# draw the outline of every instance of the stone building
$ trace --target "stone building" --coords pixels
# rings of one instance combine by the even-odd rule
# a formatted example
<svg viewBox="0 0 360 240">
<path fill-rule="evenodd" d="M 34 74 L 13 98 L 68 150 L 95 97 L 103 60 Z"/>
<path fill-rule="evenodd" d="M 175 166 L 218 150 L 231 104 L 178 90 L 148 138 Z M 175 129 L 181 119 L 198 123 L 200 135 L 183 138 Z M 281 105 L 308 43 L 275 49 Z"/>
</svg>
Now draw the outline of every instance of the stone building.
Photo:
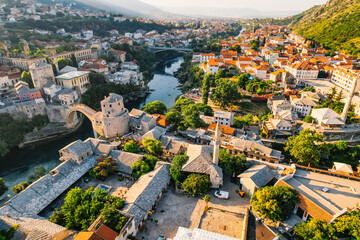
<svg viewBox="0 0 360 240">
<path fill-rule="evenodd" d="M 12 117 L 17 118 L 32 118 L 36 115 L 46 115 L 47 111 L 45 101 L 42 98 L 29 101 L 17 103 L 13 105 L 0 109 L 0 113 L 9 113 Z"/>
<path fill-rule="evenodd" d="M 129 125 L 130 123 L 130 129 L 133 131 L 143 135 L 155 127 L 157 122 L 157 117 L 146 113 L 146 112 L 137 109 L 133 109 L 130 113 L 130 120 Z"/>
<path fill-rule="evenodd" d="M 29 68 L 34 86 L 34 87 L 38 88 L 42 90 L 44 85 L 47 83 L 54 83 L 55 81 L 55 79 L 53 69 L 51 65 L 46 63 L 40 62 L 36 62 L 36 63 L 31 64 Z"/>
<path fill-rule="evenodd" d="M 56 77 L 56 83 L 61 86 L 65 88 L 72 89 L 76 87 L 80 90 L 81 94 L 85 93 L 87 89 L 87 85 L 90 83 L 89 76 L 89 72 L 85 71 L 72 71 L 74 72 L 69 72 L 65 74 Z"/>
<path fill-rule="evenodd" d="M 113 137 L 117 135 L 123 135 L 129 132 L 129 114 L 128 110 L 124 106 L 123 97 L 115 93 L 111 93 L 110 96 L 101 101 L 101 107 L 102 111 L 97 113 L 95 117 L 96 122 L 102 125 L 103 129 L 104 136 L 107 138 Z"/>
</svg>

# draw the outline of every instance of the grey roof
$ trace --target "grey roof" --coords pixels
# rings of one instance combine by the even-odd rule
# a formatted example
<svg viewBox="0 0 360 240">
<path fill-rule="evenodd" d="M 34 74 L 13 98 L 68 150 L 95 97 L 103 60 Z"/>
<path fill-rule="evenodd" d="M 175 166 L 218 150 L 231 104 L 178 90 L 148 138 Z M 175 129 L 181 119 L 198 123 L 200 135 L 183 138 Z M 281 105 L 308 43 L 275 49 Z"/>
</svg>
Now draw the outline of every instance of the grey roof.
<svg viewBox="0 0 360 240">
<path fill-rule="evenodd" d="M 317 105 L 313 100 L 307 98 L 304 98 L 300 99 L 296 99 L 292 102 L 296 105 L 307 106 L 309 106 L 313 107 Z"/>
<path fill-rule="evenodd" d="M 30 67 L 33 68 L 38 68 L 47 66 L 51 66 L 52 65 L 42 62 L 37 62 L 33 63 Z"/>
<path fill-rule="evenodd" d="M 271 119 L 270 121 L 274 126 L 275 127 L 284 127 L 288 128 L 290 127 L 291 129 L 292 125 L 291 122 L 289 120 L 275 119 Z"/>
<path fill-rule="evenodd" d="M 136 118 L 140 118 L 145 112 L 141 110 L 133 108 L 129 114 L 131 114 L 129 115 Z"/>
<path fill-rule="evenodd" d="M 234 147 L 235 148 L 241 151 L 254 151 L 255 147 L 257 150 L 257 151 L 266 156 L 269 156 L 280 159 L 281 157 L 281 152 L 270 148 L 256 142 L 251 141 L 249 140 L 245 140 L 237 138 L 231 141 L 231 143 Z"/>
<path fill-rule="evenodd" d="M 149 138 L 159 140 L 163 134 L 163 131 L 158 127 L 156 127 L 152 129 L 146 133 L 142 136 L 142 139 Z"/>
<path fill-rule="evenodd" d="M 245 171 L 237 177 L 244 178 L 250 178 L 258 188 L 260 188 L 264 186 L 270 182 L 275 176 L 272 170 L 266 165 L 255 165 Z"/>
<path fill-rule="evenodd" d="M 117 102 L 123 100 L 123 97 L 121 95 L 114 93 L 110 93 L 110 95 L 106 98 L 103 100 L 102 99 L 102 103 L 112 103 Z"/>
<path fill-rule="evenodd" d="M 70 72 L 77 71 L 77 68 L 70 66 L 65 66 L 65 67 L 61 69 L 58 73 L 58 74 L 62 75 L 60 74 L 64 74 Z"/>
<path fill-rule="evenodd" d="M 63 163 L 51 171 L 54 175 L 47 174 L 32 184 L 26 189 L 9 200 L 4 207 L 0 208 L 0 215 L 5 215 L 8 211 L 11 216 L 32 216 L 38 214 L 61 194 L 85 174 L 89 169 L 95 165 L 96 161 L 94 157 L 90 157 L 81 164 L 79 165 L 70 160 Z"/>
<path fill-rule="evenodd" d="M 292 121 L 298 120 L 298 116 L 297 113 L 289 110 L 283 110 L 279 112 L 278 111 L 277 115 L 280 119 Z"/>
<path fill-rule="evenodd" d="M 57 76 L 56 79 L 69 80 L 79 77 L 89 74 L 89 72 L 85 71 L 73 71 L 71 72 L 70 72 Z"/>
<path fill-rule="evenodd" d="M 124 197 L 126 203 L 125 207 L 123 211 L 135 216 L 135 228 L 137 228 L 141 222 L 152 208 L 156 202 L 158 197 L 162 191 L 166 188 L 170 180 L 169 172 L 170 168 L 170 164 L 165 163 L 153 171 L 146 174 L 140 177 L 138 181 L 131 187 Z"/>
<path fill-rule="evenodd" d="M 83 142 L 89 144 L 93 152 L 97 155 L 103 155 L 107 156 L 110 152 L 110 151 L 115 150 L 120 143 L 114 142 L 113 142 L 109 144 L 104 140 L 97 139 L 93 138 L 88 138 Z"/>
<path fill-rule="evenodd" d="M 57 95 L 66 94 L 70 94 L 76 92 L 76 91 L 71 89 L 65 88 L 61 90 L 56 93 Z"/>
<path fill-rule="evenodd" d="M 142 159 L 143 157 L 143 155 L 136 154 L 122 151 L 116 150 L 112 150 L 110 153 L 114 160 L 116 160 L 118 166 L 118 170 L 123 173 L 130 174 L 132 173 L 131 165 L 135 162 Z"/>
<path fill-rule="evenodd" d="M 90 144 L 87 142 L 83 142 L 82 140 L 78 140 L 68 145 L 59 151 L 67 150 L 71 152 L 75 155 L 79 156 L 80 155 L 86 151 L 90 148 L 91 148 Z"/>
</svg>

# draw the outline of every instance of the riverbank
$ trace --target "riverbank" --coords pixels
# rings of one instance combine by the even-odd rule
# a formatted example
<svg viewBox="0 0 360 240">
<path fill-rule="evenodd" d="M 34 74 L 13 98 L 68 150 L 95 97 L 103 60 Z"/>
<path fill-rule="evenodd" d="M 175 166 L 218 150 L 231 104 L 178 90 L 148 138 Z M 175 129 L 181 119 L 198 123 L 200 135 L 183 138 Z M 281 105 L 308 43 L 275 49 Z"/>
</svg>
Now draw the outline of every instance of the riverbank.
<svg viewBox="0 0 360 240">
<path fill-rule="evenodd" d="M 53 169 L 60 164 L 58 151 L 67 145 L 79 139 L 84 140 L 90 137 L 93 137 L 93 132 L 91 123 L 87 118 L 83 118 L 83 124 L 75 131 L 67 135 L 52 140 L 46 139 L 45 141 L 33 144 L 27 144 L 22 150 L 17 149 L 11 152 L 4 158 L 0 159 L 0 177 L 3 178 L 9 188 L 3 197 L 5 202 L 8 198 L 7 195 L 12 196 L 11 188 L 21 182 L 27 181 L 27 177 L 32 172 L 34 167 L 41 165 L 48 171 Z M 184 60 L 181 56 L 174 59 L 168 60 L 156 67 L 153 78 L 148 84 L 148 89 L 152 89 L 152 91 L 146 91 L 144 95 L 135 94 L 125 98 L 125 106 L 130 111 L 134 108 L 140 109 L 146 104 L 155 100 L 163 101 L 168 108 L 172 107 L 175 102 L 176 97 L 181 94 L 181 92 L 178 87 L 179 84 L 178 79 L 173 76 L 173 74 L 180 66 Z"/>
</svg>

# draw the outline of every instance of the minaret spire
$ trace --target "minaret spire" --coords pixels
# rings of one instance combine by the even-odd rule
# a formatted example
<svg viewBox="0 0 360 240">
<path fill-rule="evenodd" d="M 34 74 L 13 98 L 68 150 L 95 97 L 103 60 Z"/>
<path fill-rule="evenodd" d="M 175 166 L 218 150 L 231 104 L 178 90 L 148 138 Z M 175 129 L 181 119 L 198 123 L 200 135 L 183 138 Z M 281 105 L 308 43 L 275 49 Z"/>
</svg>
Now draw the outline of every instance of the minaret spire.
<svg viewBox="0 0 360 240">
<path fill-rule="evenodd" d="M 220 125 L 220 121 L 218 121 L 217 124 L 215 131 L 214 143 L 213 160 L 213 164 L 218 165 L 219 159 L 219 152 L 221 141 L 221 134 Z"/>
<path fill-rule="evenodd" d="M 357 85 L 357 79 L 354 79 L 352 85 L 351 89 L 349 93 L 349 95 L 345 103 L 345 104 L 341 117 L 341 121 L 345 123 L 346 121 L 348 112 L 351 105 L 352 100 L 355 93 L 355 92 Z"/>
</svg>

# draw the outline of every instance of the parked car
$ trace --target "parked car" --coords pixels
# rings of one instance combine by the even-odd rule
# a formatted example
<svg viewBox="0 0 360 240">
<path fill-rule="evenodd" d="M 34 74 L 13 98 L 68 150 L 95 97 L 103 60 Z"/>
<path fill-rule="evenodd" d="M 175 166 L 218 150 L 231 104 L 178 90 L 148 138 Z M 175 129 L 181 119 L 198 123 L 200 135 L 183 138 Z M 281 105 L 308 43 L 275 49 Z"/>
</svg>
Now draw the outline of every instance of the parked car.
<svg viewBox="0 0 360 240">
<path fill-rule="evenodd" d="M 219 191 L 215 191 L 214 196 L 221 199 L 229 199 L 229 192 L 223 191 L 217 190 Z"/>
<path fill-rule="evenodd" d="M 159 234 L 158 240 L 165 240 L 165 237 L 162 233 L 160 236 Z"/>
</svg>

